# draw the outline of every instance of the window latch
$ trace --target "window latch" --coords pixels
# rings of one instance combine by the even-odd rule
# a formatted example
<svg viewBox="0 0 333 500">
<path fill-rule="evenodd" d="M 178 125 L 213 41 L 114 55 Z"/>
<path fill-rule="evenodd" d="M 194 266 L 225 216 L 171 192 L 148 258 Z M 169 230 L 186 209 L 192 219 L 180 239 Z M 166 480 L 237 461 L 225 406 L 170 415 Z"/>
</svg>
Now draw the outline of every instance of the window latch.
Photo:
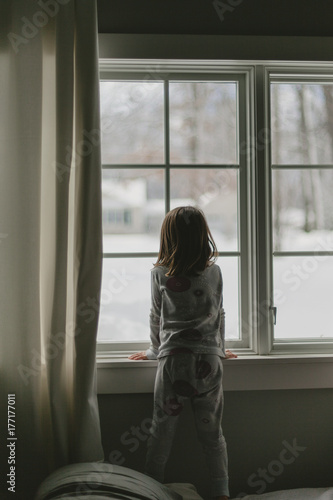
<svg viewBox="0 0 333 500">
<path fill-rule="evenodd" d="M 277 307 L 275 306 L 271 306 L 270 309 L 272 310 L 273 314 L 273 319 L 274 325 L 276 325 L 277 311 Z"/>
</svg>

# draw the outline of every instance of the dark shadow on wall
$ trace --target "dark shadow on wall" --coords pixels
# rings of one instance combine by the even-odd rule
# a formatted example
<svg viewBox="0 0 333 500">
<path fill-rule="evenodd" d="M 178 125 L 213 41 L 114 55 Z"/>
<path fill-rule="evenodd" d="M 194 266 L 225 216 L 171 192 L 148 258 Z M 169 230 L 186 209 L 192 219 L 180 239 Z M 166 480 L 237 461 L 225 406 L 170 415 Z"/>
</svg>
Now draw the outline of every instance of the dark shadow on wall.
<svg viewBox="0 0 333 500">
<path fill-rule="evenodd" d="M 333 486 L 331 465 L 333 461 L 333 390 L 329 389 L 315 390 L 251 391 L 225 392 L 225 409 L 223 422 L 224 432 L 228 445 L 230 473 L 231 498 L 243 492 L 251 494 L 287 489 L 306 487 L 324 487 Z M 99 401 L 103 444 L 106 458 L 113 462 L 142 472 L 144 467 L 146 443 L 153 402 L 152 394 L 128 394 L 126 395 L 99 395 Z M 167 467 L 166 482 L 186 482 L 195 484 L 200 494 L 204 497 L 208 495 L 209 487 L 206 468 L 201 450 L 196 438 L 190 407 L 188 405 L 180 420 L 171 456 Z"/>
</svg>

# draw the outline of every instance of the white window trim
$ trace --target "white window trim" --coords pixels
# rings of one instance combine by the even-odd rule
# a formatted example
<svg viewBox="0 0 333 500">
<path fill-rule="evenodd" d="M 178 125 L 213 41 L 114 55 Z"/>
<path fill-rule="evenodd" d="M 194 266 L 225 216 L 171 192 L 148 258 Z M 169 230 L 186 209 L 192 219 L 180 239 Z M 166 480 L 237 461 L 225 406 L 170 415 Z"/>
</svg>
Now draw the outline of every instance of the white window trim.
<svg viewBox="0 0 333 500">
<path fill-rule="evenodd" d="M 273 305 L 273 286 L 272 282 L 273 272 L 273 237 L 272 224 L 271 155 L 271 141 L 267 142 L 262 152 L 257 152 L 257 172 L 261 172 L 261 182 L 266 185 L 266 189 L 262 190 L 258 189 L 258 195 L 266 197 L 259 202 L 265 209 L 258 213 L 258 231 L 262 226 L 270 237 L 262 240 L 258 247 L 258 266 L 262 265 L 263 272 L 259 271 L 259 279 L 261 279 L 261 285 L 259 289 L 258 304 L 266 304 L 265 297 L 272 297 L 272 302 L 262 307 L 260 313 L 260 325 L 258 331 L 258 353 L 273 355 L 307 355 L 317 354 L 328 355 L 333 353 L 333 340 L 325 339 L 290 339 L 274 341 L 274 329 L 272 309 Z M 257 130 L 270 130 L 270 82 L 272 76 L 275 80 L 304 82 L 309 81 L 333 81 L 333 63 L 315 62 L 268 62 L 262 61 L 255 66 L 256 71 L 257 121 Z M 314 169 L 320 166 L 314 165 Z"/>
<path fill-rule="evenodd" d="M 333 389 L 333 355 L 286 355 L 280 356 L 272 355 L 270 356 L 245 356 L 235 359 L 223 361 L 224 368 L 223 387 L 225 391 L 269 390 L 324 389 Z M 122 357 L 118 358 L 98 355 L 97 360 L 97 390 L 99 394 L 116 394 L 153 393 L 157 361 L 132 361 Z"/>
<path fill-rule="evenodd" d="M 259 311 L 259 319 L 252 343 L 248 349 L 234 349 L 240 357 L 236 360 L 225 360 L 225 390 L 252 390 L 333 388 L 332 364 L 333 360 L 333 341 L 277 342 L 273 345 L 273 317 L 270 310 L 271 304 L 266 304 L 266 311 Z M 249 105 L 251 109 L 249 116 L 249 129 L 257 131 L 269 127 L 268 91 L 270 74 L 284 73 L 293 76 L 300 73 L 333 78 L 333 64 L 329 62 L 269 61 L 188 61 L 179 60 L 171 62 L 173 66 L 191 71 L 198 64 L 207 68 L 223 66 L 228 73 L 246 69 L 251 78 L 255 78 L 255 96 L 249 96 Z M 119 351 L 112 353 L 101 349 L 97 355 L 98 379 L 98 393 L 119 393 L 152 392 L 157 362 L 153 361 L 133 362 L 126 358 L 134 350 L 144 350 L 149 344 L 140 342 L 128 348 L 128 344 L 118 345 Z M 261 182 L 266 188 L 262 202 L 267 210 L 256 214 L 258 227 L 267 227 L 270 222 L 271 213 L 270 204 L 270 175 L 269 146 L 256 157 L 256 174 L 255 183 Z M 266 241 L 258 244 L 256 258 L 256 272 L 259 272 L 260 292 L 257 303 L 264 303 L 272 289 L 267 269 L 272 270 L 272 241 Z M 120 66 L 130 63 L 135 66 L 136 60 L 115 60 L 102 60 L 102 68 L 111 64 Z M 160 60 L 149 59 L 142 61 L 148 68 L 161 64 Z M 258 118 L 254 124 L 254 99 L 257 103 Z M 258 171 L 263 175 L 259 178 Z"/>
<path fill-rule="evenodd" d="M 164 61 L 100 59 L 100 80 L 131 78 L 146 81 L 155 79 L 162 82 L 164 78 L 176 79 L 190 77 L 207 80 L 237 81 L 239 86 L 239 109 L 244 109 L 246 114 L 239 124 L 239 133 L 237 148 L 245 142 L 252 145 L 254 134 L 252 114 L 254 105 L 253 98 L 254 70 L 253 66 L 246 64 L 234 64 L 230 65 L 220 61 Z M 255 294 L 255 282 L 252 278 L 252 274 L 255 267 L 255 255 L 254 220 L 255 214 L 254 197 L 250 195 L 254 188 L 253 182 L 254 176 L 254 155 L 251 146 L 250 153 L 238 151 L 239 193 L 240 197 L 243 201 L 242 208 L 239 207 L 240 228 L 242 232 L 240 240 L 241 246 L 238 250 L 242 258 L 241 275 L 242 285 L 239 298 L 241 315 L 240 322 L 240 328 L 243 334 L 240 340 L 227 340 L 228 348 L 236 349 L 240 352 L 256 353 L 257 336 L 253 322 L 249 319 L 251 307 Z M 135 351 L 137 342 L 130 342 L 126 344 L 119 342 L 100 342 L 97 346 L 98 351 L 120 352 L 124 350 Z M 242 323 L 245 316 L 248 328 L 242 330 Z M 227 255 L 230 252 L 222 252 L 220 256 Z M 175 166 L 165 162 L 168 167 L 172 168 Z M 228 165 L 221 165 L 221 168 L 229 168 Z M 105 254 L 105 257 L 112 257 L 112 254 Z M 129 169 L 129 164 L 123 167 Z M 165 197 L 168 201 L 168 191 Z M 211 167 L 218 168 L 218 164 Z M 114 257 L 120 256 L 113 253 Z M 146 349 L 141 345 L 141 350 Z"/>
</svg>

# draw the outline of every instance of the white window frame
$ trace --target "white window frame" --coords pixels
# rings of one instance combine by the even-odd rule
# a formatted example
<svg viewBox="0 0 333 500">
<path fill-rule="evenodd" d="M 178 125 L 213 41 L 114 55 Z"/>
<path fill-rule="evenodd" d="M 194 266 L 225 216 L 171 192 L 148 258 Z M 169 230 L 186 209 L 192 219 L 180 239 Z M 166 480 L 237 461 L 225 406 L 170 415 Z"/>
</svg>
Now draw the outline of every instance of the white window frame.
<svg viewBox="0 0 333 500">
<path fill-rule="evenodd" d="M 248 341 L 246 345 L 235 342 L 228 342 L 226 346 L 232 348 L 239 356 L 265 356 L 270 355 L 271 359 L 281 355 L 290 360 L 287 356 L 320 355 L 330 356 L 333 352 L 333 344 L 330 340 L 314 341 L 305 340 L 279 341 L 274 342 L 273 264 L 272 222 L 271 155 L 271 137 L 263 142 L 260 134 L 263 130 L 270 134 L 270 86 L 271 78 L 307 79 L 320 78 L 333 80 L 333 64 L 322 62 L 278 62 L 274 63 L 266 61 L 194 61 L 182 60 L 174 61 L 101 59 L 100 63 L 101 79 L 123 78 L 130 74 L 135 78 L 147 79 L 147 72 L 157 71 L 159 76 L 168 75 L 171 71 L 180 75 L 201 74 L 207 77 L 211 74 L 230 75 L 241 75 L 244 80 L 245 100 L 243 104 L 246 111 L 245 128 L 240 134 L 239 145 L 245 136 L 249 149 L 247 155 L 239 155 L 240 173 L 247 182 L 240 182 L 240 194 L 247 208 L 247 221 L 242 227 L 246 227 L 246 235 L 241 238 L 241 242 L 246 242 L 246 262 L 243 261 L 242 268 L 248 277 L 247 287 L 241 287 L 241 301 L 254 305 L 253 310 L 248 309 Z M 130 352 L 147 349 L 149 342 L 98 343 L 98 356 L 101 362 L 106 361 L 110 357 L 121 362 Z"/>
<path fill-rule="evenodd" d="M 170 169 L 183 168 L 196 168 L 223 169 L 237 168 L 239 175 L 238 197 L 239 225 L 240 234 L 239 236 L 240 248 L 233 252 L 219 252 L 219 256 L 240 256 L 240 281 L 242 285 L 239 289 L 240 330 L 242 338 L 238 340 L 227 341 L 227 347 L 244 354 L 252 354 L 256 352 L 257 336 L 256 327 L 251 318 L 251 305 L 254 300 L 255 288 L 252 274 L 255 266 L 255 245 L 254 230 L 255 210 L 253 193 L 254 165 L 254 157 L 252 143 L 254 135 L 252 115 L 253 101 L 253 86 L 254 74 L 253 67 L 246 65 L 229 66 L 224 64 L 205 61 L 193 62 L 194 61 L 168 62 L 159 61 L 155 64 L 145 61 L 138 61 L 100 60 L 100 80 L 128 80 L 145 81 L 154 80 L 164 82 L 165 113 L 164 120 L 168 125 L 168 81 L 229 81 L 238 83 L 238 110 L 244 110 L 244 118 L 239 122 L 237 143 L 238 153 L 238 163 L 234 165 L 224 164 L 210 165 L 170 164 L 167 146 L 165 154 L 165 163 L 160 165 L 103 165 L 103 168 L 164 168 L 166 173 L 165 196 L 165 212 L 170 211 L 170 184 L 169 179 Z M 147 349 L 150 342 L 119 342 L 98 342 L 97 351 L 101 356 L 111 354 L 116 358 L 121 358 L 133 352 Z M 131 253 L 105 253 L 103 258 L 130 257 L 157 257 L 157 253 Z M 167 125 L 165 131 L 165 145 L 169 144 L 169 133 Z M 250 148 L 238 146 L 250 143 Z M 243 200 L 241 208 L 239 199 Z"/>
<path fill-rule="evenodd" d="M 274 256 L 325 256 L 333 256 L 333 251 L 310 251 L 304 252 L 300 251 L 290 252 L 285 251 L 275 252 L 273 246 L 273 233 L 272 172 L 275 167 L 272 163 L 271 147 L 272 141 L 270 126 L 271 121 L 270 100 L 270 84 L 274 82 L 322 83 L 329 81 L 333 84 L 333 63 L 313 62 L 309 63 L 299 62 L 282 63 L 280 62 L 263 65 L 262 61 L 256 68 L 256 82 L 258 101 L 258 113 L 257 130 L 261 130 L 261 126 L 270 133 L 262 155 L 258 152 L 258 168 L 263 173 L 262 183 L 266 185 L 265 193 L 258 189 L 259 202 L 265 209 L 265 214 L 259 215 L 258 232 L 262 227 L 266 227 L 268 238 L 264 239 L 258 249 L 258 256 L 263 262 L 263 271 L 259 293 L 259 304 L 265 303 L 264 297 L 270 297 L 270 304 L 261 313 L 261 326 L 258 331 L 259 339 L 259 354 L 284 355 L 324 354 L 328 355 L 333 353 L 333 339 L 288 339 L 274 340 L 274 315 L 270 314 L 274 306 L 273 299 L 273 262 Z M 279 168 L 302 168 L 321 169 L 322 165 L 283 165 Z M 325 165 L 324 168 L 333 168 L 333 163 L 331 166 Z"/>
</svg>

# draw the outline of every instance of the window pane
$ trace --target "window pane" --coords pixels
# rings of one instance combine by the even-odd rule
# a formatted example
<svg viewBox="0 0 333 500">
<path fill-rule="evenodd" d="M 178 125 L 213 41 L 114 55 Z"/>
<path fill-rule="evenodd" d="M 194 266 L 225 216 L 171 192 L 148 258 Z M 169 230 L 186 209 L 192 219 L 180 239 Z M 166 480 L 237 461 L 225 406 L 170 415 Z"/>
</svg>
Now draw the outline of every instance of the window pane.
<svg viewBox="0 0 333 500">
<path fill-rule="evenodd" d="M 277 324 L 274 331 L 275 339 L 292 338 L 300 339 L 307 338 L 324 338 L 333 337 L 332 315 L 333 289 L 332 281 L 333 271 L 333 258 L 326 256 L 313 256 L 309 257 L 274 257 L 274 302 L 277 307 Z"/>
<path fill-rule="evenodd" d="M 333 163 L 333 84 L 284 83 L 273 83 L 271 87 L 271 118 L 272 140 L 272 164 L 328 164 Z"/>
<path fill-rule="evenodd" d="M 126 252 L 158 252 L 160 227 L 165 214 L 164 191 L 164 174 L 162 169 L 143 169 L 104 169 L 102 173 L 103 232 L 103 253 Z"/>
<path fill-rule="evenodd" d="M 226 340 L 236 340 L 240 339 L 239 318 L 239 257 L 219 257 L 216 262 L 221 267 L 223 282 L 223 304 L 225 311 L 225 336 Z"/>
<path fill-rule="evenodd" d="M 237 83 L 231 82 L 170 82 L 170 155 L 171 163 L 208 164 L 233 164 L 237 163 L 236 145 L 237 141 Z"/>
<path fill-rule="evenodd" d="M 170 176 L 171 208 L 184 205 L 198 206 L 205 214 L 215 242 L 219 251 L 233 251 L 238 249 L 238 242 L 238 171 L 233 169 L 171 169 Z"/>
<path fill-rule="evenodd" d="M 333 250 L 332 242 L 333 218 L 333 170 L 328 169 L 286 170 L 279 169 L 272 172 L 273 201 L 274 251 Z"/>
<path fill-rule="evenodd" d="M 113 341 L 121 342 L 128 341 L 149 340 L 150 286 L 150 272 L 156 259 L 151 258 L 129 259 L 108 258 L 104 259 L 101 295 L 101 307 L 98 332 L 98 342 Z M 221 268 L 223 279 L 224 301 L 224 308 L 226 312 L 226 340 L 234 340 L 239 338 L 238 279 L 238 257 L 219 257 L 217 263 Z M 87 304 L 86 315 L 90 310 Z"/>
<path fill-rule="evenodd" d="M 135 259 L 131 258 L 115 259 L 104 259 L 101 295 L 101 307 L 97 342 L 114 341 L 128 341 L 149 340 L 149 332 L 150 290 L 150 272 L 156 259 L 150 258 L 141 258 Z"/>
<path fill-rule="evenodd" d="M 163 83 L 159 82 L 130 81 L 120 82 L 102 81 L 100 85 L 101 119 L 102 137 L 102 164 L 141 164 L 164 163 L 164 148 Z"/>
</svg>

